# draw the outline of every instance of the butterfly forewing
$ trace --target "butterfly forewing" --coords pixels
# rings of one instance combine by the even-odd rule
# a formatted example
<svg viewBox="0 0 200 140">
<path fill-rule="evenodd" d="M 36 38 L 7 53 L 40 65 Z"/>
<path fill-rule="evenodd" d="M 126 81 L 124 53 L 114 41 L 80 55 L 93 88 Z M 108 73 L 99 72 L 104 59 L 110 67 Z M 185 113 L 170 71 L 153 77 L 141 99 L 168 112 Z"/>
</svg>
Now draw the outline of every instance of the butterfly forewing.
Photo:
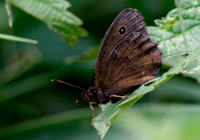
<svg viewBox="0 0 200 140">
<path fill-rule="evenodd" d="M 111 25 L 106 34 L 100 48 L 98 57 L 97 62 L 95 67 L 94 78 L 94 86 L 97 87 L 98 87 L 104 82 L 102 78 L 102 74 L 106 72 L 104 71 L 107 66 L 108 65 L 105 65 L 109 60 L 114 51 L 116 51 L 115 47 L 116 48 L 120 43 L 123 43 L 124 39 L 132 33 L 135 32 L 139 32 L 147 35 L 147 32 L 143 18 L 139 12 L 137 10 L 129 8 L 122 11 L 116 18 Z M 123 27 L 125 28 L 125 30 L 124 34 L 120 34 L 119 30 Z"/>
</svg>

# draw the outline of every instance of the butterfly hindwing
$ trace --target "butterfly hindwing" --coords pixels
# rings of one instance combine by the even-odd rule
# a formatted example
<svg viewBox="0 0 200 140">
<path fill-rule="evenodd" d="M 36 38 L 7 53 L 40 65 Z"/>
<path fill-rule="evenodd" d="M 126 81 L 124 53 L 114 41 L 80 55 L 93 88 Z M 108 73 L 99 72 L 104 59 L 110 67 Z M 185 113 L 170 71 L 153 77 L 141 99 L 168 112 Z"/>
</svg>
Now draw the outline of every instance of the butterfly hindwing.
<svg viewBox="0 0 200 140">
<path fill-rule="evenodd" d="M 112 53 L 111 57 L 108 60 L 105 64 L 106 66 L 103 73 L 99 76 L 100 80 L 102 77 L 103 81 L 104 82 L 99 81 L 100 85 L 99 86 L 103 92 L 107 94 L 107 96 L 110 96 L 111 94 L 122 95 L 126 94 L 136 88 L 140 85 L 145 83 L 150 80 L 156 77 L 159 69 L 161 65 L 162 58 L 160 56 L 163 54 L 158 50 L 157 45 L 157 43 L 151 41 L 148 36 L 138 33 L 139 34 L 133 33 L 135 37 L 134 38 L 131 34 L 131 39 L 127 41 L 125 40 L 129 38 L 124 39 L 125 41 L 120 46 L 115 48 L 121 48 L 118 50 L 119 49 L 113 50 L 118 53 Z"/>
<path fill-rule="evenodd" d="M 123 95 L 128 93 L 132 91 L 138 87 L 139 86 L 155 78 L 156 78 L 159 69 L 161 65 L 162 60 L 161 55 L 162 57 L 162 53 L 157 49 L 157 44 L 148 40 L 146 43 L 139 47 L 137 47 L 140 53 L 136 54 L 134 53 L 133 52 L 132 57 L 130 53 L 128 64 L 127 61 L 123 61 L 126 65 L 122 72 L 118 72 L 118 76 L 114 77 L 113 78 L 111 74 L 107 79 L 109 79 L 110 84 L 104 88 L 104 93 L 106 93 L 108 97 L 109 96 L 113 94 L 119 95 Z M 114 72 L 111 73 L 115 73 L 114 70 L 110 70 Z M 113 69 L 115 69 L 114 66 Z"/>
</svg>

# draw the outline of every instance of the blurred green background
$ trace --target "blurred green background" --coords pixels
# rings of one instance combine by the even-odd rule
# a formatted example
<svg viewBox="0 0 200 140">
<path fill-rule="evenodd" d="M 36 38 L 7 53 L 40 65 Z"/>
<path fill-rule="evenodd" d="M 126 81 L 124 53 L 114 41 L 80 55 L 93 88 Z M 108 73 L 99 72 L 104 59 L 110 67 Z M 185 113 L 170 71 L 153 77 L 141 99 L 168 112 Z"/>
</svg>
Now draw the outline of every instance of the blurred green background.
<svg viewBox="0 0 200 140">
<path fill-rule="evenodd" d="M 92 118 L 92 114 L 87 102 L 83 101 L 80 95 L 82 91 L 78 89 L 58 83 L 49 81 L 54 78 L 66 81 L 72 84 L 80 86 L 86 89 L 91 85 L 93 72 L 96 60 L 96 51 L 90 54 L 89 59 L 84 59 L 84 55 L 88 54 L 92 48 L 98 48 L 105 33 L 113 20 L 121 10 L 129 7 L 138 9 L 144 17 L 147 26 L 154 26 L 154 20 L 165 16 L 171 9 L 175 8 L 174 0 L 86 0 L 82 1 L 72 0 L 68 1 L 73 5 L 69 10 L 77 16 L 82 19 L 84 23 L 83 27 L 88 31 L 89 36 L 79 40 L 73 48 L 70 48 L 67 43 L 63 42 L 59 35 L 53 32 L 43 23 L 14 7 L 12 7 L 14 19 L 14 24 L 13 29 L 8 27 L 8 18 L 4 6 L 4 1 L 0 1 L 0 33 L 9 34 L 37 40 L 39 43 L 35 45 L 13 42 L 5 40 L 0 40 L 0 139 L 21 140 L 68 140 L 87 139 L 89 140 L 100 139 L 95 130 L 90 124 Z M 130 109 L 123 114 L 111 127 L 105 137 L 105 140 L 112 139 L 118 140 L 125 139 L 150 140 L 162 139 L 181 140 L 195 140 L 200 139 L 200 103 L 200 87 L 195 80 L 181 76 L 176 76 L 162 85 L 152 92 L 147 94 Z M 78 57 L 83 58 L 82 61 L 71 63 Z M 160 71 L 161 74 L 169 69 L 165 66 Z M 75 103 L 76 98 L 79 98 L 79 104 Z M 95 108 L 97 114 L 99 108 Z"/>
</svg>

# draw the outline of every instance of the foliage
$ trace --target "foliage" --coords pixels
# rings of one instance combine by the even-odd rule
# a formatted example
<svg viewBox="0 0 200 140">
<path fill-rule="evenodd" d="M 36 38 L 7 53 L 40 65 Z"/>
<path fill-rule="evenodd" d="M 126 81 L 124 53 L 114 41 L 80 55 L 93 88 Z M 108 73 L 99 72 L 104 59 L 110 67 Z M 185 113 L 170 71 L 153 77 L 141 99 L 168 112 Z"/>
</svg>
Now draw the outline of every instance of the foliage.
<svg viewBox="0 0 200 140">
<path fill-rule="evenodd" d="M 78 25 L 82 25 L 82 21 L 70 12 L 65 10 L 70 7 L 70 3 L 64 0 L 48 0 L 50 1 L 42 0 L 28 0 L 24 1 L 18 0 L 9 0 L 9 2 L 17 7 L 33 16 L 46 23 L 49 27 L 51 29 L 60 34 L 62 38 L 66 41 L 67 41 L 72 47 L 76 41 L 77 43 L 78 38 L 81 36 L 87 36 L 87 34 L 85 30 Z"/>
<path fill-rule="evenodd" d="M 199 64 L 200 58 L 200 44 L 198 41 L 199 31 L 200 33 L 199 23 L 200 23 L 198 18 L 200 15 L 197 9 L 200 4 L 198 1 L 194 2 L 195 1 L 181 1 L 180 4 L 181 11 L 181 15 L 179 15 L 178 14 L 177 9 L 172 10 L 166 17 L 161 20 L 156 20 L 157 27 L 149 27 L 148 30 L 151 38 L 155 41 L 159 43 L 159 47 L 164 54 L 164 58 L 166 58 L 184 54 L 190 54 L 186 58 L 175 65 L 160 77 L 152 84 L 147 86 L 143 85 L 132 93 L 132 97 L 122 100 L 115 104 L 108 104 L 104 106 L 104 113 L 106 118 L 110 124 L 106 125 L 101 115 L 96 118 L 94 125 L 101 137 L 103 138 L 111 124 L 123 111 L 132 105 L 145 94 L 151 91 L 174 76 L 181 73 L 184 74 L 200 74 L 200 62 Z M 193 64 L 193 68 L 186 69 L 187 66 L 197 59 L 197 64 Z M 183 24 L 185 34 L 183 35 L 181 28 L 181 24 Z M 181 16 L 183 17 L 183 21 L 179 21 L 180 17 Z M 184 35 L 186 39 L 184 43 Z M 187 44 L 185 43 L 187 40 Z"/>
<path fill-rule="evenodd" d="M 51 83 L 50 80 L 54 78 L 63 80 L 82 87 L 88 88 L 91 80 L 96 58 L 98 51 L 98 47 L 106 30 L 116 15 L 123 9 L 130 7 L 139 9 L 143 15 L 147 24 L 148 25 L 152 24 L 153 19 L 165 16 L 168 11 L 173 8 L 174 1 L 166 0 L 160 1 L 154 0 L 144 5 L 142 1 L 136 1 L 128 0 L 115 2 L 115 0 L 107 1 L 89 1 L 91 0 L 79 1 L 71 0 L 72 6 L 70 10 L 78 16 L 77 17 L 68 10 L 70 3 L 63 0 L 28 0 L 24 1 L 16 0 L 7 1 L 12 5 L 11 15 L 7 15 L 3 6 L 4 2 L 0 2 L 0 13 L 2 13 L 0 20 L 0 31 L 4 35 L 14 33 L 14 36 L 19 36 L 23 38 L 32 38 L 38 41 L 37 46 L 30 44 L 10 42 L 6 40 L 0 40 L 0 125 L 0 139 L 18 140 L 39 139 L 45 140 L 62 139 L 99 139 L 95 131 L 90 124 L 92 115 L 88 104 L 79 99 L 79 105 L 74 102 L 81 92 L 78 90 L 61 84 Z M 168 13 L 166 17 L 155 21 L 156 26 L 148 26 L 148 30 L 150 36 L 154 41 L 159 42 L 159 48 L 163 51 L 164 55 L 163 67 L 160 71 L 160 77 L 154 82 L 148 85 L 143 85 L 131 94 L 133 96 L 119 101 L 115 104 L 109 103 L 103 106 L 106 119 L 112 126 L 107 134 L 110 125 L 106 126 L 100 113 L 96 118 L 94 126 L 98 131 L 102 138 L 106 135 L 105 139 L 124 139 L 153 140 L 157 139 L 192 140 L 199 139 L 199 107 L 200 97 L 199 92 L 200 88 L 196 81 L 200 81 L 199 73 L 200 69 L 199 61 L 200 45 L 198 40 L 199 36 L 199 0 L 182 0 L 176 3 L 178 7 Z M 74 49 L 70 48 L 65 44 L 61 42 L 59 37 L 44 26 L 40 21 L 46 24 L 57 33 L 72 46 L 76 42 Z M 90 38 L 77 38 L 87 35 L 86 31 L 81 27 L 82 22 L 79 17 L 84 21 L 84 27 L 90 34 Z M 8 28 L 7 23 L 9 17 L 14 22 L 13 29 Z M 139 102 L 125 113 L 124 111 L 137 101 Z M 120 116 L 117 122 L 112 123 Z M 149 95 L 145 93 L 152 91 Z"/>
<path fill-rule="evenodd" d="M 37 44 L 37 41 L 35 40 L 27 39 L 14 36 L 4 34 L 0 34 L 0 38 L 3 39 L 14 41 L 22 42 L 26 43 L 30 43 Z"/>
</svg>

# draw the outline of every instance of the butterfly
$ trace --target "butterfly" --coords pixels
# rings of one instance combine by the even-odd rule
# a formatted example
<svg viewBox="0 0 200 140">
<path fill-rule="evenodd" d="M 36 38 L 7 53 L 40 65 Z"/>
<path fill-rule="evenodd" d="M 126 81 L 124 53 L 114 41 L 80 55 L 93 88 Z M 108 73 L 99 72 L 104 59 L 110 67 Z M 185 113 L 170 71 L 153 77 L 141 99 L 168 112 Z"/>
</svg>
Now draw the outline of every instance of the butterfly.
<svg viewBox="0 0 200 140">
<path fill-rule="evenodd" d="M 143 17 L 137 9 L 128 8 L 119 13 L 109 28 L 105 35 L 100 47 L 98 56 L 95 67 L 93 78 L 93 85 L 89 89 L 82 93 L 84 99 L 88 101 L 93 113 L 93 117 L 92 124 L 95 118 L 93 110 L 94 110 L 92 105 L 96 104 L 100 107 L 104 120 L 105 120 L 101 106 L 101 104 L 107 104 L 110 100 L 113 104 L 120 99 L 120 98 L 136 89 L 141 85 L 153 79 L 157 76 L 159 70 L 162 64 L 162 53 L 157 47 L 158 44 L 150 39 L 148 35 L 145 23 Z"/>
</svg>

